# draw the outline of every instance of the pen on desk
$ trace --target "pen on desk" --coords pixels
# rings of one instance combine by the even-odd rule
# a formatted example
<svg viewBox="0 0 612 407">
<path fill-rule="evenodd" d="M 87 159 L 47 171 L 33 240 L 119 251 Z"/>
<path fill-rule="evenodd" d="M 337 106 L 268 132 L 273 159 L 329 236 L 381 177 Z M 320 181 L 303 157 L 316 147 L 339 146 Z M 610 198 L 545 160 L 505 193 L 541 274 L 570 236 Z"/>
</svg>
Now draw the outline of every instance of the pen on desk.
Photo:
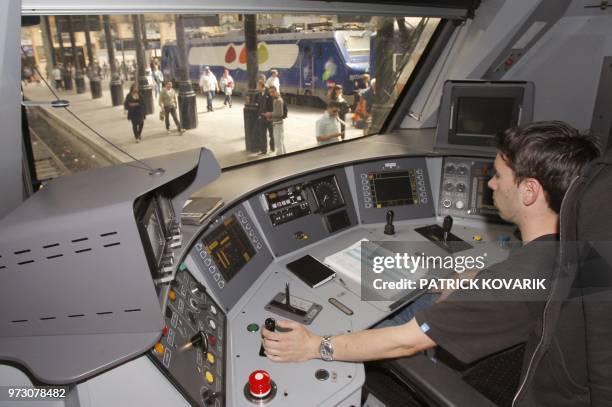
<svg viewBox="0 0 612 407">
<path fill-rule="evenodd" d="M 338 280 L 342 285 L 346 287 L 346 284 L 344 280 L 340 277 L 339 276 Z"/>
</svg>

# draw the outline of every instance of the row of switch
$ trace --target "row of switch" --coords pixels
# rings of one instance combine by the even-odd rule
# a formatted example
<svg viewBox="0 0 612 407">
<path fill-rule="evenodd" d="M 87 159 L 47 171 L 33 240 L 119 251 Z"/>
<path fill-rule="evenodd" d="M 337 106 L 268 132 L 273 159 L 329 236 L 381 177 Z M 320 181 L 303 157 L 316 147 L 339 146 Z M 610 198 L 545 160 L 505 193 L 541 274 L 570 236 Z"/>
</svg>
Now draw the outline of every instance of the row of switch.
<svg viewBox="0 0 612 407">
<path fill-rule="evenodd" d="M 448 164 L 445 169 L 445 173 L 448 174 L 453 175 L 451 174 L 466 175 L 468 172 L 468 168 L 464 165 L 460 165 L 456 167 L 454 166 L 456 165 Z"/>
<path fill-rule="evenodd" d="M 203 261 L 205 266 L 208 267 L 208 271 L 212 276 L 215 282 L 217 282 L 219 289 L 223 289 L 225 286 L 225 282 L 220 273 L 215 263 L 214 263 L 206 250 L 200 250 L 199 253 Z"/>
<path fill-rule="evenodd" d="M 255 234 L 254 228 L 251 225 L 248 219 L 244 214 L 242 210 L 237 211 L 237 216 L 243 226 L 251 241 L 258 251 L 262 249 L 262 244 L 259 238 Z"/>
</svg>

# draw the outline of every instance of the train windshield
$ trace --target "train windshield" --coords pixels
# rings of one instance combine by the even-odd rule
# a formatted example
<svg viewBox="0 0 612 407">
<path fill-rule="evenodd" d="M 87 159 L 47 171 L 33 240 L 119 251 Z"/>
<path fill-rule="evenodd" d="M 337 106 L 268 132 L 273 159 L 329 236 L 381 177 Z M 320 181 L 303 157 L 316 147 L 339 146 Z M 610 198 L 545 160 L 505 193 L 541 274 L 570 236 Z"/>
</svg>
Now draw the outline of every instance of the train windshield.
<svg viewBox="0 0 612 407">
<path fill-rule="evenodd" d="M 90 168 L 120 163 L 204 146 L 212 150 L 223 168 L 379 133 L 439 26 L 442 19 L 432 17 L 289 14 L 216 14 L 212 15 L 178 14 L 113 15 L 74 15 L 42 16 L 39 25 L 21 28 L 23 96 L 32 101 L 69 100 L 69 110 L 32 106 L 27 108 L 30 138 L 39 181 Z"/>
</svg>

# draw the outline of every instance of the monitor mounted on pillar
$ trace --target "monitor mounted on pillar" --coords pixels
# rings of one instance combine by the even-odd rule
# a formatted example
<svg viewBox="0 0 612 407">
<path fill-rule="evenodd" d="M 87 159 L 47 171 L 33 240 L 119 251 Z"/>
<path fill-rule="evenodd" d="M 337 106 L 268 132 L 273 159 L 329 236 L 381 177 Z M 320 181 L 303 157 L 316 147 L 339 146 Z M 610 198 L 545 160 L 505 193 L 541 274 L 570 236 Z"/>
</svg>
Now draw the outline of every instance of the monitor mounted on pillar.
<svg viewBox="0 0 612 407">
<path fill-rule="evenodd" d="M 533 117 L 534 85 L 530 82 L 509 81 L 497 82 L 475 81 L 446 81 L 444 88 L 439 113 L 436 135 L 436 148 L 452 148 L 473 149 L 481 151 L 495 151 L 495 135 L 499 132 L 532 121 Z"/>
</svg>

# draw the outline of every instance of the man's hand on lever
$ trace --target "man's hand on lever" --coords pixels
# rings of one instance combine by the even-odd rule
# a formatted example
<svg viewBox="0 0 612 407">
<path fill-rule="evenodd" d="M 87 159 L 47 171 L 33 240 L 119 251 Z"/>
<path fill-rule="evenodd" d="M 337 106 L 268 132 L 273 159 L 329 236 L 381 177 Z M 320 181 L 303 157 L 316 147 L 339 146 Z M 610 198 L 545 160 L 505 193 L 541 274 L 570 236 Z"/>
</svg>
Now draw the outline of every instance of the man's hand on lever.
<svg viewBox="0 0 612 407">
<path fill-rule="evenodd" d="M 399 326 L 365 330 L 331 337 L 333 360 L 358 362 L 408 356 L 437 345 L 419 328 L 417 320 L 413 319 L 409 322 Z M 287 320 L 281 320 L 276 322 L 276 327 L 282 330 L 291 330 L 286 332 L 273 332 L 262 328 L 263 342 L 266 356 L 274 362 L 301 362 L 322 357 L 320 349 L 323 337 L 312 333 L 302 325 L 296 322 Z"/>
<path fill-rule="evenodd" d="M 302 362 L 320 357 L 319 348 L 322 338 L 309 332 L 302 324 L 289 320 L 279 320 L 276 324 L 277 329 L 285 330 L 287 332 L 272 332 L 264 328 L 262 331 L 264 348 L 267 357 L 273 361 L 278 362 Z"/>
</svg>

